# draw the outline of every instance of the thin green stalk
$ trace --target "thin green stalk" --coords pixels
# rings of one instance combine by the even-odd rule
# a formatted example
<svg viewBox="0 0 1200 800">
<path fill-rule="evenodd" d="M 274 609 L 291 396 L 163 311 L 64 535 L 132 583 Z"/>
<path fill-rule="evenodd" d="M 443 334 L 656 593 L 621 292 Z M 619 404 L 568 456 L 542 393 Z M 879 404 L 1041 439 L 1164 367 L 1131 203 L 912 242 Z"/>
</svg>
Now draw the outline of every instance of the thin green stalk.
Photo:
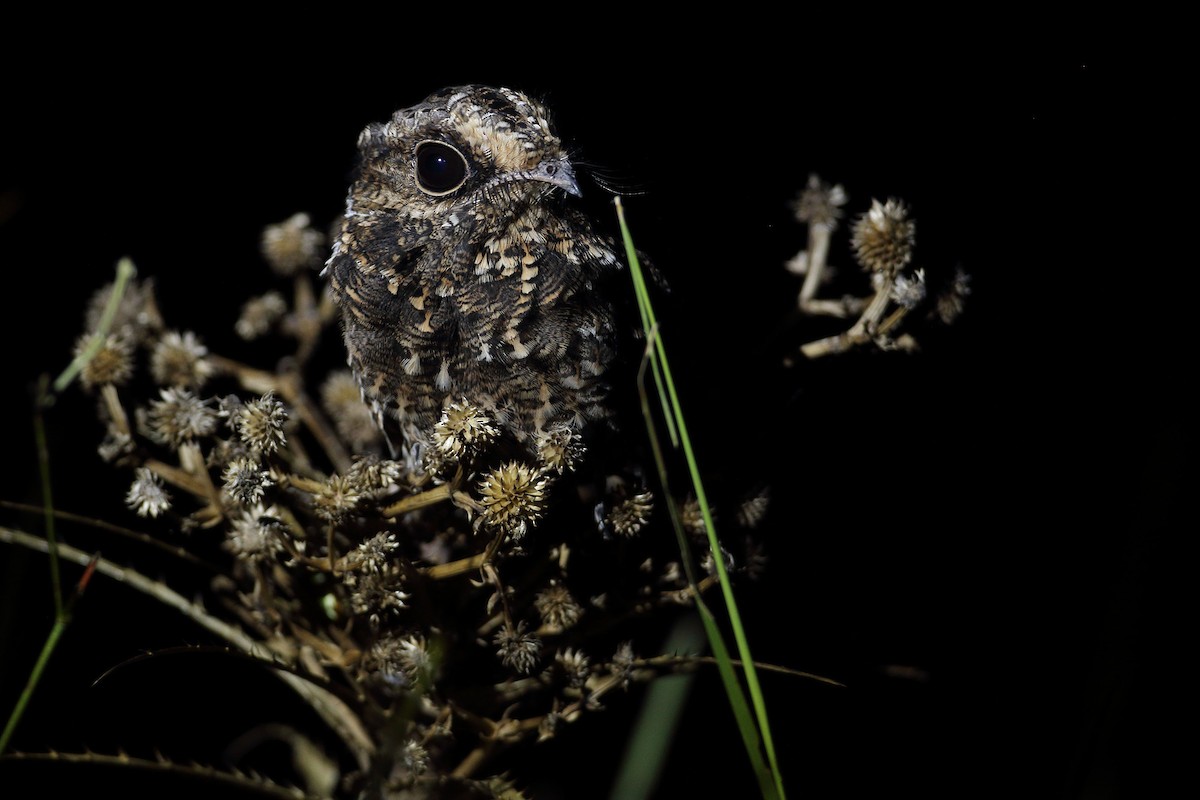
<svg viewBox="0 0 1200 800">
<path fill-rule="evenodd" d="M 661 337 L 656 334 L 658 327 L 632 238 L 627 226 L 619 196 L 614 201 L 641 314 L 648 336 L 653 336 L 651 362 L 655 369 L 656 386 L 665 405 L 669 401 L 668 421 L 673 420 L 682 446 L 704 521 L 718 577 L 757 719 L 759 733 L 769 761 L 773 785 L 763 785 L 764 796 L 776 796 L 783 800 L 785 794 L 761 688 L 723 559 L 694 452 L 691 444 Z M 697 594 L 697 602 L 723 676 L 728 672 L 733 677 L 732 666 L 716 625 Z M 739 711 L 745 712 L 744 699 L 736 680 L 731 681 L 737 691 L 730 691 L 731 682 L 725 682 L 751 760 L 757 764 L 760 760 L 758 736 L 748 737 Z M 762 785 L 762 773 L 756 768 Z M 665 386 L 666 397 L 661 396 Z M 739 710 L 738 698 L 743 704 Z M 661 457 L 656 448 L 656 458 Z"/>
<path fill-rule="evenodd" d="M 54 623 L 28 679 L 25 687 L 20 695 L 0 737 L 0 754 L 4 753 L 20 719 L 29 703 L 53 652 L 71 619 L 75 604 L 82 595 L 95 569 L 100 554 L 95 554 L 80 579 L 71 598 L 58 612 Z"/>
<path fill-rule="evenodd" d="M 4 751 L 32 696 L 53 651 L 70 621 L 73 606 L 85 589 L 99 555 L 95 556 L 81 578 L 69 602 L 64 602 L 59 564 L 48 447 L 42 410 L 50 407 L 56 394 L 64 390 L 99 351 L 112 325 L 127 285 L 136 273 L 133 263 L 127 256 L 118 262 L 116 279 L 98 325 L 87 345 L 55 380 L 51 391 L 48 375 L 42 375 L 39 381 L 34 413 L 34 428 L 39 467 L 53 598 L 55 606 L 55 621 L 24 688 L 0 735 L 0 754 Z"/>
<path fill-rule="evenodd" d="M 137 273 L 131 258 L 123 257 L 117 263 L 117 274 L 114 285 L 96 330 L 87 344 L 58 377 L 53 384 L 54 393 L 61 393 L 72 381 L 101 348 L 111 327 L 127 284 Z"/>
</svg>

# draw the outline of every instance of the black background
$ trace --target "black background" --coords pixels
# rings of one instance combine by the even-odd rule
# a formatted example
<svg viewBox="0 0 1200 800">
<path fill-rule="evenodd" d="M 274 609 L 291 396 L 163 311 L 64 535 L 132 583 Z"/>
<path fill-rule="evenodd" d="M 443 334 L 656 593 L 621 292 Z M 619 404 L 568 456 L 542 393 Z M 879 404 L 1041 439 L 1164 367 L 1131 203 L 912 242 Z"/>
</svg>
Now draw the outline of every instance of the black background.
<svg viewBox="0 0 1200 800">
<path fill-rule="evenodd" d="M 1166 68 L 1135 68 L 1088 40 L 987 48 L 938 40 L 867 45 L 854 35 L 755 25 L 649 32 L 633 19 L 586 40 L 551 20 L 505 20 L 471 28 L 448 12 L 437 22 L 316 20 L 299 31 L 204 29 L 203 45 L 129 36 L 12 57 L 0 165 L 0 243 L 6 283 L 0 314 L 5 356 L 2 498 L 37 500 L 28 388 L 37 374 L 65 366 L 88 298 L 127 253 L 155 283 L 168 325 L 198 331 L 215 351 L 237 353 L 232 327 L 241 300 L 272 285 L 256 251 L 261 226 L 306 210 L 322 225 L 340 214 L 357 131 L 445 85 L 487 81 L 546 98 L 563 138 L 639 193 L 625 201 L 635 237 L 673 286 L 659 313 L 703 467 L 718 488 L 764 480 L 773 486 L 766 577 L 740 590 L 756 658 L 842 679 L 844 690 L 773 676 L 763 679 L 791 797 L 849 797 L 879 791 L 934 796 L 1150 797 L 1182 749 L 1157 723 L 1178 701 L 1171 668 L 1185 583 L 1174 572 L 1187 523 L 1180 516 L 1186 439 L 1178 265 L 1144 252 L 1157 233 L 1159 202 L 1141 175 L 1175 169 L 1173 106 L 1151 96 L 1170 76 Z M 14 741 L 15 750 L 128 750 L 216 763 L 225 744 L 255 723 L 280 719 L 319 730 L 269 674 L 216 656 L 179 656 L 130 666 L 93 688 L 99 673 L 141 651 L 212 640 L 174 614 L 100 579 L 90 589 Z M 800 342 L 832 331 L 791 319 L 800 282 L 781 266 L 805 241 L 787 206 L 811 172 L 845 185 L 857 214 L 874 198 L 904 197 L 918 221 L 917 260 L 934 272 L 960 264 L 974 277 L 966 315 L 955 328 L 927 336 L 922 354 L 858 354 L 784 370 L 779 363 Z M 755 792 L 716 675 L 702 674 L 694 689 L 658 797 L 704 796 L 720 780 L 738 797 Z M 521 757 L 533 797 L 603 797 L 626 737 L 636 696 Z M 56 504 L 146 528 L 119 505 L 127 480 L 99 462 L 91 401 L 72 391 L 49 416 Z M 0 709 L 6 716 L 52 619 L 44 558 L 6 547 L 0 551 Z M 4 780 L 112 782 L 131 795 L 184 791 L 175 781 L 84 767 L 6 766 Z M 583 203 L 615 232 L 609 196 L 585 179 Z M 37 529 L 37 519 L 1 511 L 5 524 Z M 59 58 L 72 65 L 59 79 L 44 69 Z M 752 44 L 753 57 L 726 52 L 730 42 Z M 912 667 L 925 679 L 897 678 L 893 666 Z M 831 260 L 850 267 L 844 237 Z M 94 533 L 75 530 L 72 541 L 89 548 Z M 153 572 L 154 559 L 126 555 Z"/>
</svg>

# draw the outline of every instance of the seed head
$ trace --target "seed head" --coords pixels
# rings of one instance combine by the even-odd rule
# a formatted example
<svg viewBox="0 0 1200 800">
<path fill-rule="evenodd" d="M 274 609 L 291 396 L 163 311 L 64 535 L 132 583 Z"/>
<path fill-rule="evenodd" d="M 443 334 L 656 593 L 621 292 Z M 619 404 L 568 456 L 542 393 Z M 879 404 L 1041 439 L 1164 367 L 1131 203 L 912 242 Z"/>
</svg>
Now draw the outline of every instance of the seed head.
<svg viewBox="0 0 1200 800">
<path fill-rule="evenodd" d="M 104 384 L 122 385 L 131 377 L 133 370 L 133 345 L 123 335 L 109 334 L 103 340 L 99 348 L 81 369 L 80 378 L 85 388 L 90 390 Z M 77 341 L 75 349 L 76 357 L 88 349 L 92 341 L 92 335 L 83 335 Z"/>
<path fill-rule="evenodd" d="M 266 227 L 262 236 L 261 251 L 269 266 L 278 274 L 284 276 L 293 275 L 305 269 L 315 269 L 325 260 L 325 238 L 322 233 L 311 227 L 310 217 L 303 213 L 298 213 L 281 223 Z"/>
<path fill-rule="evenodd" d="M 873 199 L 871 209 L 859 217 L 853 228 L 852 245 L 858 262 L 865 268 L 877 273 L 894 274 L 912 260 L 915 232 L 915 222 L 909 218 L 908 210 L 902 201 L 891 199 L 882 204 Z"/>
<path fill-rule="evenodd" d="M 192 331 L 181 332 L 171 331 L 163 335 L 156 344 L 151 356 L 151 374 L 159 385 L 197 389 L 205 383 L 212 373 L 212 365 L 206 358 L 208 351 Z"/>
<path fill-rule="evenodd" d="M 517 539 L 525 535 L 528 526 L 534 524 L 543 514 L 548 481 L 542 474 L 525 464 L 513 460 L 488 474 L 479 484 L 480 502 L 483 508 L 481 518 L 486 525 L 505 532 Z"/>
<path fill-rule="evenodd" d="M 187 442 L 212 434 L 216 429 L 217 415 L 208 405 L 185 388 L 172 388 L 160 389 L 160 399 L 152 402 L 147 418 L 148 432 L 155 441 L 177 447 Z"/>
<path fill-rule="evenodd" d="M 127 506 L 135 511 L 139 516 L 155 518 L 170 507 L 170 497 L 164 488 L 160 478 L 148 468 L 140 467 L 135 472 L 135 478 L 126 495 L 125 501 Z"/>
</svg>

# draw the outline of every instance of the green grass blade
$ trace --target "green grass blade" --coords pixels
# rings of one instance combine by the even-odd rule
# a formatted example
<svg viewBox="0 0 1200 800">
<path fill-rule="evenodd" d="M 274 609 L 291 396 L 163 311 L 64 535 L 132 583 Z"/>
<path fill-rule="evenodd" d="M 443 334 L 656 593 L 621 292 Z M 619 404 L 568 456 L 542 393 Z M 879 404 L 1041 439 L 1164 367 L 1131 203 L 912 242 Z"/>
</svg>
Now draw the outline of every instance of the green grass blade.
<svg viewBox="0 0 1200 800">
<path fill-rule="evenodd" d="M 88 362 L 92 359 L 102 346 L 111 327 L 128 282 L 136 275 L 136 270 L 131 259 L 124 257 L 117 263 L 117 274 L 112 291 L 109 297 L 96 331 L 94 331 L 88 343 L 56 379 L 53 385 L 54 393 L 60 393 L 70 384 Z"/>
<path fill-rule="evenodd" d="M 751 724 L 748 735 L 745 725 L 749 712 L 728 653 L 715 622 L 705 608 L 702 615 L 723 679 L 728 675 L 733 681 L 726 680 L 726 689 L 750 756 L 766 797 L 786 798 L 761 688 L 725 566 L 697 464 L 664 348 L 636 251 L 626 222 L 619 196 L 614 201 L 641 314 L 648 338 L 649 359 L 654 368 L 655 384 L 663 403 L 668 423 L 674 419 L 673 443 L 682 445 L 698 502 L 702 512 L 717 573 L 757 720 L 757 732 Z M 667 498 L 682 546 L 685 566 L 691 560 L 686 557 L 686 540 L 679 529 L 672 497 L 667 490 Z M 770 765 L 769 773 L 759 767 L 761 759 L 759 734 Z M 643 394 L 643 406 L 652 440 L 656 437 Z M 665 466 L 660 463 L 660 472 L 666 489 Z M 655 444 L 655 458 L 661 461 L 660 449 Z M 704 606 L 697 593 L 698 608 Z M 766 775 L 770 776 L 770 783 L 763 782 Z M 689 581 L 696 585 L 689 572 Z"/>
<path fill-rule="evenodd" d="M 662 769 L 667 759 L 667 751 L 685 704 L 686 697 L 695 679 L 695 673 L 682 673 L 659 678 L 650 685 L 624 753 L 618 773 L 609 796 L 612 800 L 643 800 L 650 797 L 658 783 Z M 670 632 L 663 652 L 694 652 L 703 646 L 705 631 L 690 615 L 679 620 Z"/>
</svg>

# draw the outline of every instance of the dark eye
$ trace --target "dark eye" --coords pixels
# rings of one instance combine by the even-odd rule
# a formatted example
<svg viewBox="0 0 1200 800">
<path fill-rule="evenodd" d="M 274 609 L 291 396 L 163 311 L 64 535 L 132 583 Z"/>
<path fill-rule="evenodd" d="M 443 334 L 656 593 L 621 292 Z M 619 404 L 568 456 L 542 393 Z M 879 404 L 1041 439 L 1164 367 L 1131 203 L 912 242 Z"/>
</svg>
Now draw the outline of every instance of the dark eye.
<svg viewBox="0 0 1200 800">
<path fill-rule="evenodd" d="M 463 155 L 453 147 L 437 141 L 426 141 L 418 144 L 416 150 L 416 176 L 420 188 L 430 194 L 439 195 L 447 194 L 462 186 L 467 176 L 467 162 Z"/>
</svg>

